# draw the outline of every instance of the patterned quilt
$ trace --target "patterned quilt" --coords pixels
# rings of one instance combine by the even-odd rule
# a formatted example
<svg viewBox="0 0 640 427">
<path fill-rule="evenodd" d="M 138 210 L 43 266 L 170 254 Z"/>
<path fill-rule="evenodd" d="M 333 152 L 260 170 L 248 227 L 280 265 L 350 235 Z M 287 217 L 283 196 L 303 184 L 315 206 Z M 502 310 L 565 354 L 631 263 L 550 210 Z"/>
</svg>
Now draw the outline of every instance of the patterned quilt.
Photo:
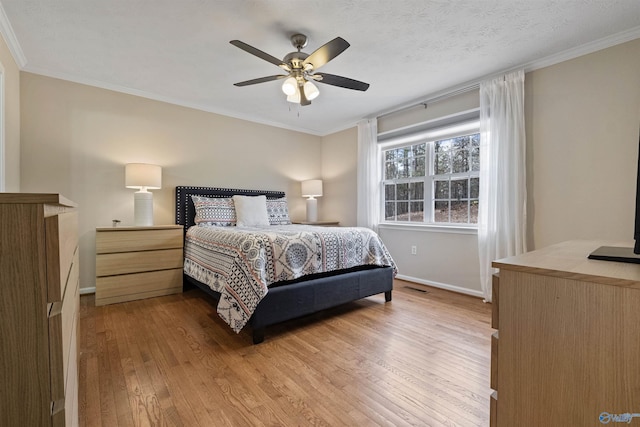
<svg viewBox="0 0 640 427">
<path fill-rule="evenodd" d="M 279 281 L 290 280 L 309 274 L 340 270 L 362 265 L 392 266 L 396 272 L 396 267 L 389 253 L 377 234 L 367 228 L 343 227 L 323 227 L 299 225 L 285 225 L 264 227 L 235 227 L 193 226 L 186 233 L 184 271 L 188 275 L 207 285 L 221 294 L 217 309 L 218 314 L 237 333 L 244 327 L 258 304 L 267 293 L 269 285 Z"/>
</svg>

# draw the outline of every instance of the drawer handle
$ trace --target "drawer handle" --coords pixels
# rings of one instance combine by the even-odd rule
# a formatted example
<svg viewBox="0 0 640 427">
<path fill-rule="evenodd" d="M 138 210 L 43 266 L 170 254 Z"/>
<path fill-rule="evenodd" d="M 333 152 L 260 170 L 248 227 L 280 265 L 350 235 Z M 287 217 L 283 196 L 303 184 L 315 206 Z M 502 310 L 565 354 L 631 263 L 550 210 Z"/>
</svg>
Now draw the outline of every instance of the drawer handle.
<svg viewBox="0 0 640 427">
<path fill-rule="evenodd" d="M 57 301 L 59 302 L 52 303 L 48 303 L 47 305 L 47 309 L 48 317 L 51 318 L 60 315 L 62 311 L 62 307 L 63 303 L 62 301 Z"/>
</svg>

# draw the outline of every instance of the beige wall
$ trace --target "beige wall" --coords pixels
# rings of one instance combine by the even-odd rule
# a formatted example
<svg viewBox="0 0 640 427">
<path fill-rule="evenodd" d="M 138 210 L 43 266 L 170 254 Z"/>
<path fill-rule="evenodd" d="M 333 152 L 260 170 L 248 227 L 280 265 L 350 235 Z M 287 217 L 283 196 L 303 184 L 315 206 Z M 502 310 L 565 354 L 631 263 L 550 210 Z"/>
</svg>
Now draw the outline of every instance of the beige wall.
<svg viewBox="0 0 640 427">
<path fill-rule="evenodd" d="M 529 246 L 532 250 L 570 239 L 599 239 L 630 240 L 633 236 L 638 139 L 640 123 L 640 39 L 526 74 L 525 80 L 526 124 L 527 129 Z"/>
<path fill-rule="evenodd" d="M 319 137 L 254 123 L 28 73 L 21 75 L 22 133 L 21 190 L 27 192 L 59 192 L 80 204 L 81 288 L 93 288 L 95 280 L 95 227 L 110 226 L 112 219 L 121 219 L 124 225 L 133 223 L 133 190 L 124 188 L 124 164 L 131 162 L 144 162 L 163 166 L 163 188 L 153 191 L 155 224 L 170 224 L 174 222 L 174 188 L 178 185 L 198 185 L 287 191 L 292 219 L 304 219 L 304 201 L 300 195 L 299 180 L 321 177 L 322 141 Z"/>
<path fill-rule="evenodd" d="M 356 226 L 357 200 L 357 129 L 356 127 L 324 137 L 322 143 L 322 172 L 324 196 L 319 201 L 319 220 L 338 220 L 342 226 Z"/>
<path fill-rule="evenodd" d="M 339 220 L 344 226 L 356 224 L 357 129 L 353 128 L 321 138 L 58 80 L 22 73 L 20 80 L 15 75 L 11 81 L 21 83 L 22 125 L 21 170 L 13 166 L 11 182 L 22 191 L 58 191 L 81 204 L 82 287 L 93 287 L 94 264 L 93 253 L 95 226 L 108 226 L 114 217 L 132 223 L 132 190 L 124 189 L 123 164 L 139 160 L 163 165 L 163 189 L 154 192 L 156 223 L 173 223 L 173 186 L 178 185 L 205 185 L 287 190 L 293 218 L 304 219 L 304 201 L 300 196 L 299 180 L 322 177 L 325 194 L 319 202 L 319 218 Z M 640 39 L 529 73 L 525 77 L 528 160 L 529 248 L 534 249 L 571 238 L 630 239 L 633 225 L 638 128 L 640 124 Z M 401 273 L 423 283 L 431 283 L 479 295 L 477 244 L 476 235 L 381 229 L 381 234 L 399 265 Z M 411 245 L 418 245 L 418 255 L 410 256 Z M 17 141 L 20 131 L 14 126 L 12 141 Z M 14 142 L 10 145 L 15 152 L 21 144 Z M 7 68 L 1 45 L 0 59 Z M 14 123 L 21 119 L 14 108 Z M 406 125 L 404 118 L 396 117 L 397 122 Z"/>
<path fill-rule="evenodd" d="M 569 239 L 596 239 L 629 240 L 633 237 L 635 191 L 638 154 L 638 135 L 640 124 L 640 40 L 636 40 L 528 73 L 525 77 L 525 112 L 527 147 L 528 249 L 536 249 Z M 480 296 L 477 235 L 443 233 L 433 230 L 400 229 L 381 226 L 380 234 L 399 267 L 400 273 L 420 283 L 431 284 Z M 390 131 L 396 126 L 406 126 L 412 121 L 424 120 L 417 112 L 427 113 L 420 109 L 387 119 L 381 131 Z M 414 244 L 418 249 L 417 256 L 410 255 L 410 249 Z"/>
<path fill-rule="evenodd" d="M 414 228 L 399 226 L 390 226 L 380 225 L 379 233 L 397 265 L 400 277 L 414 282 L 433 286 L 477 296 L 481 296 L 477 234 L 475 230 L 451 230 L 445 231 L 434 228 Z M 416 255 L 411 255 L 411 246 L 416 246 Z"/>
<path fill-rule="evenodd" d="M 4 71 L 4 153 L 0 153 L 0 157 L 4 156 L 4 183 L 6 192 L 16 192 L 20 191 L 20 73 L 17 65 L 3 38 L 0 35 L 0 62 Z"/>
<path fill-rule="evenodd" d="M 476 229 L 458 229 L 434 227 L 421 227 L 401 225 L 383 225 L 379 226 L 379 234 L 393 257 L 398 267 L 400 278 L 416 282 L 477 296 L 481 296 L 477 234 Z M 412 127 L 424 125 L 433 126 L 433 121 L 443 119 L 459 113 L 473 110 L 479 108 L 479 91 L 477 89 L 429 103 L 426 107 L 422 105 L 384 116 L 378 120 L 379 138 L 398 137 Z M 411 254 L 412 246 L 416 246 L 416 255 Z"/>
</svg>

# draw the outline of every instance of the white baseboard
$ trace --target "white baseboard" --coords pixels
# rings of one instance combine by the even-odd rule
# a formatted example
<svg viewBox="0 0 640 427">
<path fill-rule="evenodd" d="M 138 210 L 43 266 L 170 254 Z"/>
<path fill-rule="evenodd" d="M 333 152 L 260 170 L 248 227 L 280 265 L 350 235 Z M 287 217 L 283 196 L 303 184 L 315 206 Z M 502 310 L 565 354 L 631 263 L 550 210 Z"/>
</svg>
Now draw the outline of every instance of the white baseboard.
<svg viewBox="0 0 640 427">
<path fill-rule="evenodd" d="M 483 294 L 482 291 L 475 290 L 457 286 L 438 282 L 430 281 L 426 280 L 398 274 L 396 277 L 398 279 L 412 282 L 442 289 L 464 294 L 469 295 L 476 297 L 483 298 Z"/>
<path fill-rule="evenodd" d="M 483 297 L 483 293 L 480 291 L 470 289 L 448 284 L 433 281 L 429 281 L 409 276 L 401 275 L 399 274 L 395 277 L 398 279 L 416 283 L 434 287 L 481 298 Z M 91 294 L 95 294 L 95 287 L 88 287 L 86 288 L 80 288 L 79 292 L 82 295 Z"/>
</svg>

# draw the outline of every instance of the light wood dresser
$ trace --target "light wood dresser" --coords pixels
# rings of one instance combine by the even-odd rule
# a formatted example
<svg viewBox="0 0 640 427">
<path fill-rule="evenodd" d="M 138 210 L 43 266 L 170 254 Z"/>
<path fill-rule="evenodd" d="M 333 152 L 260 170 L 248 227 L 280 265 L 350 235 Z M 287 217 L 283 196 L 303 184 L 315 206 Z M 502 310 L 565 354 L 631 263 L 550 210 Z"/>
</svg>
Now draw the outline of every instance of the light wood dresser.
<svg viewBox="0 0 640 427">
<path fill-rule="evenodd" d="M 96 305 L 104 305 L 182 292 L 183 264 L 183 227 L 179 225 L 166 225 L 162 226 L 96 228 Z"/>
<path fill-rule="evenodd" d="M 492 265 L 500 270 L 493 306 L 493 327 L 499 330 L 492 338 L 491 387 L 495 390 L 491 399 L 491 426 L 510 427 L 542 426 L 583 427 L 622 423 L 640 424 L 640 265 L 586 259 L 589 254 L 600 246 L 633 246 L 610 242 L 570 241 L 515 257 L 495 261 Z"/>
<path fill-rule="evenodd" d="M 0 426 L 78 426 L 78 329 L 79 297 L 77 205 L 58 194 L 0 193 L 0 422 Z"/>
</svg>

